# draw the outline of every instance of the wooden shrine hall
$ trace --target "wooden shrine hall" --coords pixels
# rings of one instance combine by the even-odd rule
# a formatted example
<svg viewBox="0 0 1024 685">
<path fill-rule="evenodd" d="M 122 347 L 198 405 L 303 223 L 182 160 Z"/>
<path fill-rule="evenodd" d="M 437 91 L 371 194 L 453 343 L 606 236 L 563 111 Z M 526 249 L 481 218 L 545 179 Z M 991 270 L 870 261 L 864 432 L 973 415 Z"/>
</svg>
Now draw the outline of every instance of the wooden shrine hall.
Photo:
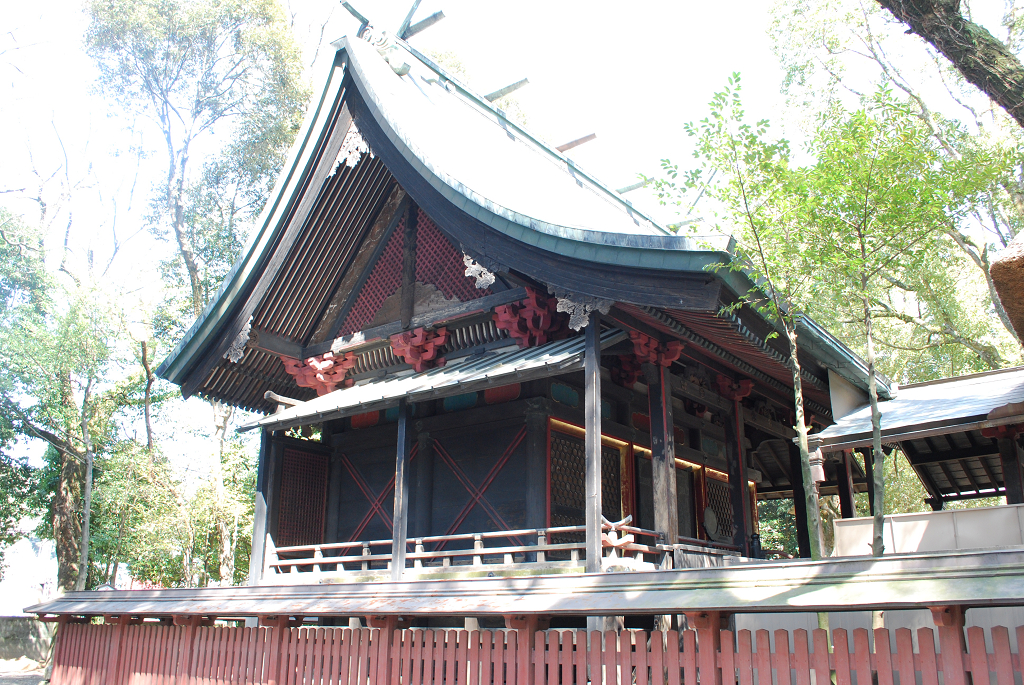
<svg viewBox="0 0 1024 685">
<path fill-rule="evenodd" d="M 757 538 L 757 497 L 788 496 L 800 484 L 794 444 L 792 382 L 785 348 L 769 323 L 747 306 L 732 308 L 752 284 L 740 271 L 712 268 L 730 262 L 728 238 L 673 235 L 406 44 L 370 31 L 364 39 L 339 41 L 333 68 L 283 171 L 252 242 L 207 310 L 157 371 L 189 395 L 198 395 L 264 414 L 245 427 L 262 430 L 251 583 L 310 582 L 563 573 L 730 563 L 729 558 L 764 556 Z M 830 334 L 806 319 L 799 329 L 807 410 L 818 428 L 832 424 L 835 406 L 864 397 L 866 365 Z M 825 492 L 845 482 L 828 464 Z M 853 473 L 853 488 L 863 487 L 863 473 Z"/>
<path fill-rule="evenodd" d="M 959 685 L 1020 680 L 1022 627 L 1015 652 L 1004 626 L 964 628 L 967 610 L 1021 605 L 1024 594 L 1024 552 L 1002 549 L 820 560 L 767 560 L 758 538 L 757 501 L 801 491 L 788 352 L 770 323 L 737 300 L 754 286 L 731 262 L 728 238 L 673 235 L 406 43 L 364 24 L 359 38 L 339 40 L 333 64 L 245 252 L 206 311 L 157 370 L 189 396 L 212 398 L 261 415 L 242 428 L 261 432 L 249 586 L 70 593 L 26 610 L 58 625 L 52 682 L 56 685 L 155 683 L 458 685 L 777 683 L 868 682 Z M 818 435 L 866 403 L 867 366 L 826 331 L 806 318 L 799 323 L 805 407 Z M 928 609 L 937 628 L 874 630 L 872 644 L 867 630 L 738 629 L 731 616 Z M 866 476 L 844 445 L 828 444 L 818 489 L 839 495 L 846 514 Z M 795 520 L 804 557 L 810 546 L 798 495 Z M 881 397 L 892 399 L 895 388 L 879 377 Z"/>
</svg>

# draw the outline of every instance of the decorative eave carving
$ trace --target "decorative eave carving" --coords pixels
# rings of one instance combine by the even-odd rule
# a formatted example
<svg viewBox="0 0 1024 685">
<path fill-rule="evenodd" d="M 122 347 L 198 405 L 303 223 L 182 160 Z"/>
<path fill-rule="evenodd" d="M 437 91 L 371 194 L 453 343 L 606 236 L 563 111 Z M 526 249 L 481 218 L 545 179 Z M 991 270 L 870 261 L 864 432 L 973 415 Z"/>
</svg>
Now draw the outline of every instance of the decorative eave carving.
<svg viewBox="0 0 1024 685">
<path fill-rule="evenodd" d="M 363 154 L 369 154 L 371 158 L 374 158 L 374 154 L 359 132 L 355 124 L 352 122 L 340 149 L 336 163 L 332 170 L 331 175 L 336 171 L 339 166 L 343 163 L 350 168 L 354 168 L 360 160 Z"/>
<path fill-rule="evenodd" d="M 432 330 L 421 327 L 414 330 L 401 333 L 390 336 L 390 341 L 395 354 L 406 363 L 411 365 L 416 372 L 421 372 L 433 367 L 444 365 L 444 359 L 437 356 L 448 340 L 448 331 L 444 327 Z"/>
<path fill-rule="evenodd" d="M 558 313 L 556 299 L 548 297 L 531 288 L 527 288 L 527 297 L 519 302 L 495 307 L 493 318 L 497 327 L 508 332 L 521 348 L 525 348 L 543 344 L 551 340 L 559 340 L 568 336 L 568 329 L 566 325 L 566 318 Z"/>
<path fill-rule="evenodd" d="M 281 360 L 286 370 L 293 378 L 298 386 L 313 389 L 321 396 L 332 392 L 340 386 L 350 387 L 353 383 L 352 379 L 346 380 L 347 372 L 356 365 L 356 356 L 351 353 L 336 355 L 332 351 L 302 360 L 280 354 Z"/>
<path fill-rule="evenodd" d="M 242 358 L 248 345 L 252 328 L 252 318 L 251 315 L 249 319 L 232 342 L 230 346 L 222 357 L 232 363 L 238 363 Z"/>
<path fill-rule="evenodd" d="M 614 302 L 612 301 L 562 290 L 549 288 L 557 299 L 557 311 L 569 314 L 569 328 L 577 332 L 588 325 L 590 314 L 596 310 L 603 314 L 608 314 Z"/>
<path fill-rule="evenodd" d="M 463 253 L 463 260 L 466 267 L 465 273 L 466 277 L 475 278 L 475 284 L 477 289 L 486 289 L 493 285 L 496 279 L 495 274 L 476 261 L 467 254 Z"/>
</svg>

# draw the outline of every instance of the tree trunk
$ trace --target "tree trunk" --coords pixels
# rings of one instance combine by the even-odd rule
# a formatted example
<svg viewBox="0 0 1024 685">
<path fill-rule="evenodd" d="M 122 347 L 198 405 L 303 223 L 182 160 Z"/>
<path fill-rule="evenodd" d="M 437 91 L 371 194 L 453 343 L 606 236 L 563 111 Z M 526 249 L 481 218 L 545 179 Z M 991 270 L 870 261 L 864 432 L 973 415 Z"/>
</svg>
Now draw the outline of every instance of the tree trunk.
<svg viewBox="0 0 1024 685">
<path fill-rule="evenodd" d="M 142 365 L 146 375 L 146 383 L 144 393 L 144 412 L 147 441 L 147 449 L 152 451 L 154 445 L 151 421 L 151 391 L 155 376 L 151 371 L 148 359 L 147 343 L 144 339 L 141 344 Z"/>
<path fill-rule="evenodd" d="M 60 451 L 61 464 L 59 481 L 57 485 L 53 507 L 53 529 L 58 567 L 58 586 L 63 591 L 70 591 L 74 589 L 77 580 L 79 559 L 79 540 L 80 532 L 77 502 L 79 491 L 79 480 L 81 476 L 80 464 L 72 455 L 65 451 Z"/>
<path fill-rule="evenodd" d="M 816 560 L 822 558 L 822 535 L 818 492 L 816 484 L 812 476 L 809 458 L 808 434 L 805 416 L 800 363 L 797 354 L 797 334 L 794 327 L 786 325 L 786 331 L 790 349 L 790 365 L 793 376 L 796 423 L 795 428 L 797 432 L 803 487 L 803 493 L 794 492 L 794 497 L 803 496 L 805 500 L 806 522 L 810 540 L 811 558 Z"/>
<path fill-rule="evenodd" d="M 218 448 L 214 456 L 212 473 L 215 489 L 215 516 L 219 550 L 218 554 L 220 582 L 222 586 L 233 585 L 234 563 L 234 548 L 232 530 L 228 520 L 227 503 L 223 475 L 223 461 L 225 453 L 226 437 L 233 411 L 232 407 L 218 401 L 211 402 L 214 413 L 215 434 Z"/>
<path fill-rule="evenodd" d="M 924 38 L 949 60 L 965 79 L 987 94 L 1024 128 L 1024 66 L 1012 51 L 983 27 L 964 18 L 960 12 L 960 0 L 878 0 L 879 4 L 890 11 L 896 18 L 910 26 L 910 31 Z"/>
<path fill-rule="evenodd" d="M 80 554 L 77 578 L 75 585 L 75 591 L 82 591 L 86 589 L 89 569 L 90 527 L 94 456 L 89 423 L 89 404 L 92 379 L 90 379 L 85 388 L 81 416 L 81 424 L 82 438 L 85 448 L 85 475 L 83 493 L 83 501 Z"/>
</svg>

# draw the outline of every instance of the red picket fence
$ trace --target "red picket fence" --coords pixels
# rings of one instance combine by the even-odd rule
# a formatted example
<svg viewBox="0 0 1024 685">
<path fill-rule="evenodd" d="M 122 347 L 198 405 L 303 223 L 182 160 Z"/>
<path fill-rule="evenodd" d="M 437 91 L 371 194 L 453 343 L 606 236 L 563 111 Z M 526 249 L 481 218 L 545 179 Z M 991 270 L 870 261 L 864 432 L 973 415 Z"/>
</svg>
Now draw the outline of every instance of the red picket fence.
<svg viewBox="0 0 1024 685">
<path fill-rule="evenodd" d="M 520 641 L 518 631 L 398 630 L 331 628 L 248 628 L 185 626 L 151 623 L 110 625 L 67 623 L 60 628 L 54 658 L 53 685 L 205 685 L 265 683 L 275 685 L 581 685 L 603 683 L 621 685 L 803 685 L 822 684 L 893 685 L 897 674 L 901 685 L 939 685 L 940 673 L 943 685 L 1011 685 L 1020 681 L 1021 655 L 1012 652 L 1009 631 L 999 626 L 991 629 L 992 654 L 988 652 L 982 628 L 938 627 L 939 650 L 932 628 L 918 629 L 918 652 L 909 629 L 875 630 L 872 650 L 867 629 L 848 631 L 833 630 L 833 651 L 829 651 L 826 631 L 774 630 L 774 651 L 767 631 L 695 631 L 590 633 L 574 630 L 537 631 L 532 640 Z M 1024 645 L 1024 629 L 1017 628 L 1018 645 Z"/>
</svg>

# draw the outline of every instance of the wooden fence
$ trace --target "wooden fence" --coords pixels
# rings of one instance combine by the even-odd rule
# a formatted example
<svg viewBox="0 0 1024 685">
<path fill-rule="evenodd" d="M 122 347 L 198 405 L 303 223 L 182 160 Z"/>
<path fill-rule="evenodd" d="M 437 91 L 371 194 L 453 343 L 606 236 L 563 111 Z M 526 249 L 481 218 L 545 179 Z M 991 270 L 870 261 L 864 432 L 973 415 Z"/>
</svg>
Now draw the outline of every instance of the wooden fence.
<svg viewBox="0 0 1024 685">
<path fill-rule="evenodd" d="M 739 685 L 941 685 L 971 685 L 1013 685 L 1020 682 L 1021 656 L 1011 650 L 1010 632 L 1001 626 L 990 629 L 991 653 L 987 651 L 984 630 L 949 626 L 917 630 L 917 652 L 910 629 L 878 630 L 834 630 L 831 653 L 824 630 L 774 630 L 774 650 L 768 631 L 691 630 L 662 632 L 627 631 L 602 633 L 571 630 L 538 631 L 520 641 L 525 632 L 410 629 L 398 630 L 296 627 L 204 627 L 193 621 L 185 625 L 124 623 L 108 624 L 64 623 L 59 630 L 51 682 L 55 685 L 196 685 L 260 683 L 279 685 L 490 685 L 495 684 L 542 685 L 604 684 Z M 1024 629 L 1016 628 L 1017 644 L 1024 646 Z"/>
</svg>

